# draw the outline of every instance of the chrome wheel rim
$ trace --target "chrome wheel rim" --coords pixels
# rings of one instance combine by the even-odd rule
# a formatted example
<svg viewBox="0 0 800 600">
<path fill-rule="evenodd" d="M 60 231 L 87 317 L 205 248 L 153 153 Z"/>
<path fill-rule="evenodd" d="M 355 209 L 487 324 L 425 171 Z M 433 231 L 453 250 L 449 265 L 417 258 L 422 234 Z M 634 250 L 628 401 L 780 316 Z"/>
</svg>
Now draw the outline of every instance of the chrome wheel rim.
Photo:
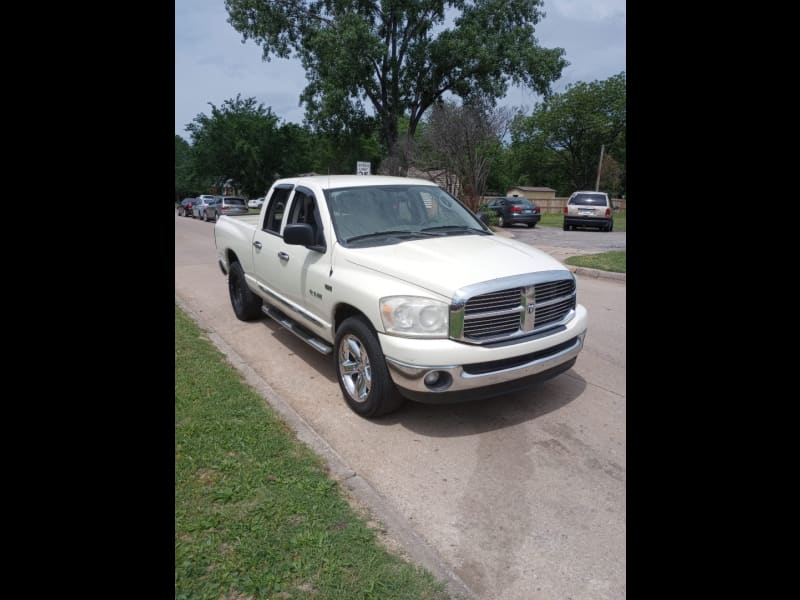
<svg viewBox="0 0 800 600">
<path fill-rule="evenodd" d="M 347 333 L 342 339 L 339 348 L 339 369 L 340 379 L 349 396 L 353 401 L 361 403 L 366 402 L 371 388 L 371 368 L 366 349 L 357 337 Z"/>
</svg>

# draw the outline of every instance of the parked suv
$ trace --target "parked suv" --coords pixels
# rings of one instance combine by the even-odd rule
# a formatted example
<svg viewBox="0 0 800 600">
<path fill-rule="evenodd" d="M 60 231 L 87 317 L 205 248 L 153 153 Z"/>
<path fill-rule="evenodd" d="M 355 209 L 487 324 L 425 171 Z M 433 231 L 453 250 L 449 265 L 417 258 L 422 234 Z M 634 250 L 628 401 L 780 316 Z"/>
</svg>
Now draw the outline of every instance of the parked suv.
<svg viewBox="0 0 800 600">
<path fill-rule="evenodd" d="M 245 215 L 250 213 L 243 198 L 230 196 L 224 196 L 209 205 L 204 212 L 203 219 L 207 221 L 210 219 L 217 220 L 220 215 Z"/>
<path fill-rule="evenodd" d="M 563 230 L 569 230 L 578 227 L 588 227 L 597 228 L 601 231 L 609 232 L 613 230 L 613 219 L 611 202 L 607 194 L 602 192 L 588 191 L 576 191 L 570 197 L 564 209 Z"/>
<path fill-rule="evenodd" d="M 217 199 L 219 197 L 212 195 L 205 194 L 197 197 L 196 201 L 192 206 L 192 217 L 200 219 L 205 217 L 206 210 L 210 203 Z"/>
<path fill-rule="evenodd" d="M 506 227 L 515 223 L 521 223 L 525 224 L 530 228 L 534 227 L 540 221 L 541 215 L 540 208 L 527 198 L 521 197 L 503 197 L 492 200 L 487 206 L 487 210 L 491 210 L 496 212 L 499 226 Z"/>
</svg>

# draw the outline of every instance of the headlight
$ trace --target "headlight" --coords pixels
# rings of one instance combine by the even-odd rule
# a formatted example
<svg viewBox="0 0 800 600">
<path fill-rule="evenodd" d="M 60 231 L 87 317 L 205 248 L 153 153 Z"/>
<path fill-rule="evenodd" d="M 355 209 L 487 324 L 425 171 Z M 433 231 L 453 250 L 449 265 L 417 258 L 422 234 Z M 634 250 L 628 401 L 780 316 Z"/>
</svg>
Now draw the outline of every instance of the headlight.
<svg viewBox="0 0 800 600">
<path fill-rule="evenodd" d="M 448 327 L 448 307 L 446 303 L 422 297 L 406 296 L 393 296 L 380 299 L 380 310 L 385 332 L 412 337 L 447 337 Z"/>
</svg>

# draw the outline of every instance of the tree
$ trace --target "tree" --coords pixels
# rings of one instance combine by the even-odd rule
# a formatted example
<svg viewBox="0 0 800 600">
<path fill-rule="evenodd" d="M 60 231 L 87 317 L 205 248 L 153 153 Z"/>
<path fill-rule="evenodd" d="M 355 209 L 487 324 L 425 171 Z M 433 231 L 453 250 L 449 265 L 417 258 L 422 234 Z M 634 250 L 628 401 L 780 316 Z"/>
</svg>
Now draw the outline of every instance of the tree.
<svg viewBox="0 0 800 600">
<path fill-rule="evenodd" d="M 193 176 L 192 153 L 190 144 L 180 136 L 176 134 L 175 139 L 175 199 L 179 202 L 184 197 L 197 195 L 197 187 Z"/>
<path fill-rule="evenodd" d="M 386 150 L 391 150 L 399 138 L 398 121 L 403 115 L 409 118 L 408 136 L 412 138 L 425 112 L 448 92 L 465 99 L 476 93 L 495 99 L 504 96 L 510 82 L 529 86 L 540 94 L 549 95 L 550 85 L 567 65 L 562 48 L 546 49 L 539 46 L 533 30 L 543 16 L 541 0 L 271 0 L 225 0 L 229 23 L 247 40 L 252 39 L 263 48 L 263 58 L 300 56 L 309 83 L 301 95 L 309 123 L 325 123 L 329 129 L 368 119 L 367 106 L 373 108 Z M 445 27 L 445 14 L 454 18 L 453 27 Z"/>
<path fill-rule="evenodd" d="M 512 138 L 520 153 L 536 156 L 539 161 L 538 168 L 551 171 L 551 177 L 564 183 L 569 189 L 556 188 L 562 195 L 578 189 L 594 189 L 600 157 L 601 146 L 605 144 L 605 152 L 617 163 L 621 173 L 619 186 L 624 189 L 626 116 L 626 77 L 624 71 L 603 81 L 581 82 L 568 86 L 564 93 L 553 95 L 536 106 L 531 116 L 519 119 L 512 125 Z M 542 180 L 534 185 L 547 185 Z"/>
<path fill-rule="evenodd" d="M 200 114 L 186 127 L 193 139 L 194 172 L 205 182 L 206 189 L 212 185 L 218 187 L 230 178 L 248 196 L 263 195 L 275 179 L 308 170 L 308 151 L 309 143 L 307 131 L 294 124 L 279 125 L 278 117 L 253 98 L 242 99 L 240 94 L 234 99 L 227 99 L 220 108 L 211 103 L 211 115 Z"/>
<path fill-rule="evenodd" d="M 474 97 L 462 106 L 449 102 L 444 102 L 433 107 L 423 135 L 425 150 L 420 157 L 427 165 L 435 165 L 455 173 L 459 180 L 466 205 L 473 210 L 477 210 L 485 190 L 490 167 L 502 150 L 501 141 L 507 130 L 511 114 L 508 109 L 494 109 L 487 100 Z"/>
</svg>

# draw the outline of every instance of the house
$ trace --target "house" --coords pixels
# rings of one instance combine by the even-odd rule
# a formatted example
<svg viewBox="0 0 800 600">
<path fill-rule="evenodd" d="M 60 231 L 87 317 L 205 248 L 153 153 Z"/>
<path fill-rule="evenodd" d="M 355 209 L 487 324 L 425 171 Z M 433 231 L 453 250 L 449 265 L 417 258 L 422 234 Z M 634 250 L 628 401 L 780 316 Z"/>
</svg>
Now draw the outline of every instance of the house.
<svg viewBox="0 0 800 600">
<path fill-rule="evenodd" d="M 407 170 L 407 176 L 417 178 L 426 179 L 433 182 L 443 189 L 457 198 L 460 198 L 462 191 L 460 183 L 456 175 L 444 169 L 431 168 L 422 170 L 412 166 Z"/>
</svg>

